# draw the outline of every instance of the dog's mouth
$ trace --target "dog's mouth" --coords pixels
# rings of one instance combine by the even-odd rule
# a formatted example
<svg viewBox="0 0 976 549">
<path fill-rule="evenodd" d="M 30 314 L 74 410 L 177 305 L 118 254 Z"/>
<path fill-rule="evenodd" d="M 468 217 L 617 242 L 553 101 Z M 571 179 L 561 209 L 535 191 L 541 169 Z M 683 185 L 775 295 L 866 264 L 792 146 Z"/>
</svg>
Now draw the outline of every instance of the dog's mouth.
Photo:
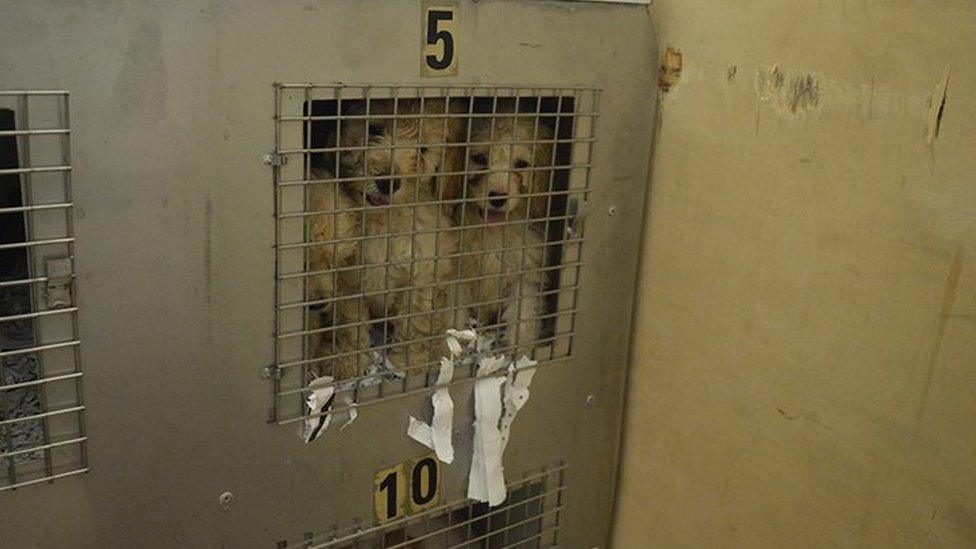
<svg viewBox="0 0 976 549">
<path fill-rule="evenodd" d="M 505 222 L 507 217 L 507 213 L 505 210 L 487 209 L 482 208 L 481 211 L 482 216 L 488 225 L 496 225 Z"/>
<path fill-rule="evenodd" d="M 376 193 L 377 194 L 367 194 L 366 197 L 370 204 L 376 206 L 389 205 L 390 201 L 388 196 Z"/>
<path fill-rule="evenodd" d="M 401 186 L 401 179 L 395 178 L 390 178 L 378 179 L 371 181 L 366 190 L 366 197 L 370 204 L 377 206 L 387 205 L 391 203 L 392 196 Z"/>
</svg>

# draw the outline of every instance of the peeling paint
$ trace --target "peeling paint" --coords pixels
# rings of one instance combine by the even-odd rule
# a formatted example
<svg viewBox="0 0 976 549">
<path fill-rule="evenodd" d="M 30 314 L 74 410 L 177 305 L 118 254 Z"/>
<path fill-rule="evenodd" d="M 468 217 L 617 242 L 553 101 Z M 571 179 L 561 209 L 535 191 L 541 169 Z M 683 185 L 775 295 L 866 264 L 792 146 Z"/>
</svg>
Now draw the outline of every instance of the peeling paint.
<svg viewBox="0 0 976 549">
<path fill-rule="evenodd" d="M 668 92 L 680 79 L 683 63 L 683 58 L 680 50 L 669 46 L 662 57 L 661 64 L 661 70 L 659 78 L 659 88 L 664 92 Z"/>
</svg>

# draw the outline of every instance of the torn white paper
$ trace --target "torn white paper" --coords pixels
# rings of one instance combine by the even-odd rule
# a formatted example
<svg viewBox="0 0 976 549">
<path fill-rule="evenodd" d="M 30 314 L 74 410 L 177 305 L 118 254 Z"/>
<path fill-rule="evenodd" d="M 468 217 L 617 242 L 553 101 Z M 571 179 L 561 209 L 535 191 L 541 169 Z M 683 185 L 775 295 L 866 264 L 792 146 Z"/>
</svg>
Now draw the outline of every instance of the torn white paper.
<svg viewBox="0 0 976 549">
<path fill-rule="evenodd" d="M 409 437 L 429 448 L 434 449 L 434 445 L 433 428 L 426 423 L 419 420 L 410 415 L 407 433 Z"/>
<path fill-rule="evenodd" d="M 487 502 L 492 506 L 500 505 L 506 498 L 506 491 L 502 461 L 502 448 L 499 421 L 502 412 L 501 399 L 501 388 L 506 379 L 497 377 L 476 380 L 474 385 L 475 413 L 472 463 L 469 474 L 468 497 L 477 501 Z M 479 368 L 478 375 L 483 371 Z"/>
<path fill-rule="evenodd" d="M 523 355 L 516 363 L 503 356 L 487 356 L 480 359 L 477 374 L 479 378 L 475 383 L 475 427 L 472 464 L 469 474 L 468 497 L 478 501 L 487 502 L 493 507 L 504 503 L 506 496 L 503 461 L 503 454 L 508 442 L 510 429 L 515 417 L 529 398 L 529 386 L 534 375 L 536 362 Z M 490 376 L 507 366 L 507 376 L 503 378 Z"/>
<path fill-rule="evenodd" d="M 332 376 L 323 376 L 314 379 L 308 384 L 309 392 L 306 403 L 309 417 L 305 421 L 302 436 L 305 443 L 309 443 L 317 439 L 327 428 L 332 420 L 329 412 L 335 398 L 335 389 Z"/>
<path fill-rule="evenodd" d="M 502 450 L 503 454 L 508 443 L 511 425 L 518 413 L 530 397 L 529 387 L 537 369 L 533 367 L 538 363 L 523 355 L 517 362 L 510 365 L 504 388 L 504 411 L 500 426 Z"/>
<path fill-rule="evenodd" d="M 358 413 L 354 399 L 357 381 L 349 381 L 336 384 L 331 376 L 322 376 L 312 380 L 308 385 L 309 393 L 306 402 L 308 416 L 304 423 L 301 436 L 305 443 L 310 443 L 318 439 L 333 423 L 333 419 L 339 419 L 345 416 L 346 420 L 338 429 L 343 430 L 357 419 Z M 340 408 L 341 412 L 333 412 L 333 408 Z"/>
<path fill-rule="evenodd" d="M 438 387 L 431 396 L 433 415 L 431 425 L 422 422 L 411 416 L 407 434 L 415 440 L 434 450 L 439 461 L 449 464 L 454 461 L 454 453 L 452 436 L 454 404 L 449 392 L 449 385 L 453 379 L 454 373 L 454 361 L 464 351 L 457 337 L 469 339 L 477 337 L 472 330 L 470 336 L 465 332 L 450 330 L 446 338 L 451 354 L 450 358 L 442 357 L 440 361 L 440 368 L 435 385 Z"/>
</svg>

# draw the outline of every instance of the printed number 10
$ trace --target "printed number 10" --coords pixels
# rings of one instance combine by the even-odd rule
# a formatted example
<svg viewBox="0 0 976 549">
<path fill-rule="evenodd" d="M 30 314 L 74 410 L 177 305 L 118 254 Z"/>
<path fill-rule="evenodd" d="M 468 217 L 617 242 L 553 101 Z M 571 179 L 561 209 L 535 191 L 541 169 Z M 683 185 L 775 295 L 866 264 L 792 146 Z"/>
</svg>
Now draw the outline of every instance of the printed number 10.
<svg viewBox="0 0 976 549">
<path fill-rule="evenodd" d="M 378 472 L 375 478 L 374 504 L 377 521 L 383 523 L 401 517 L 404 513 L 404 496 L 409 493 L 409 509 L 413 513 L 438 505 L 439 499 L 439 478 L 438 463 L 432 455 L 427 455 Z"/>
</svg>

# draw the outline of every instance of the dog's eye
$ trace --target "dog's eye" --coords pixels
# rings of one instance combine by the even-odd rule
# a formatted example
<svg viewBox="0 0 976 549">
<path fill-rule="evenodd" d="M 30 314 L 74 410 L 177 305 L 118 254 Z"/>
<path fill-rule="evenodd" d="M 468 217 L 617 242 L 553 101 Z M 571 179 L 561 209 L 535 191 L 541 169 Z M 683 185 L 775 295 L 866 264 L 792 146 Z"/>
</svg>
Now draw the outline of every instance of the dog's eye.
<svg viewBox="0 0 976 549">
<path fill-rule="evenodd" d="M 470 158 L 473 163 L 483 165 L 487 165 L 487 157 L 483 154 L 473 154 Z"/>
<path fill-rule="evenodd" d="M 368 130 L 370 137 L 375 137 L 379 136 L 383 134 L 383 129 L 381 125 L 375 124 L 368 124 Z"/>
<path fill-rule="evenodd" d="M 525 160 L 519 159 L 514 163 L 514 167 L 517 169 L 523 169 L 529 167 L 529 163 Z"/>
</svg>

